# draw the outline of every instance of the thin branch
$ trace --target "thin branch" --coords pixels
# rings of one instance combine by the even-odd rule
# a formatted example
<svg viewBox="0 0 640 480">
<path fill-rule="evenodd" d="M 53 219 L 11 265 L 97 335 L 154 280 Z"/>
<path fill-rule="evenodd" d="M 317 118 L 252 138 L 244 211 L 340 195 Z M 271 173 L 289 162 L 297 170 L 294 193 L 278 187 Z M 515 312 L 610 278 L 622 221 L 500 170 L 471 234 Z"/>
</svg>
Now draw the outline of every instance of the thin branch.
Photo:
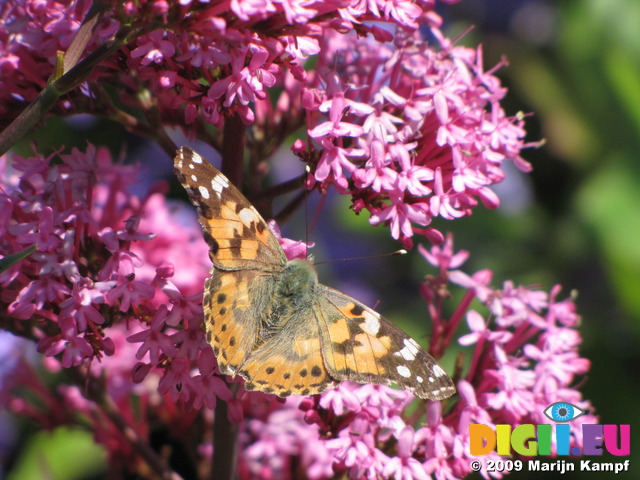
<svg viewBox="0 0 640 480">
<path fill-rule="evenodd" d="M 214 424 L 213 455 L 211 474 L 211 479 L 218 480 L 234 480 L 237 460 L 237 440 L 238 430 L 237 425 L 232 424 L 228 418 L 228 407 L 226 402 L 220 400 L 216 403 Z M 239 116 L 235 114 L 225 122 L 222 144 L 222 166 L 221 170 L 233 184 L 240 188 L 243 175 L 245 140 L 245 127 Z M 231 385 L 232 390 L 235 395 L 235 388 Z"/>
<path fill-rule="evenodd" d="M 240 189 L 242 185 L 244 161 L 245 135 L 245 126 L 242 122 L 238 114 L 234 114 L 224 122 L 224 128 L 221 154 L 222 160 L 221 170 L 230 181 Z"/>
<path fill-rule="evenodd" d="M 278 196 L 286 194 L 296 190 L 304 186 L 304 181 L 306 177 L 306 173 L 272 187 L 263 190 L 250 198 L 254 200 L 272 199 Z"/>
<path fill-rule="evenodd" d="M 112 39 L 99 47 L 85 58 L 59 77 L 52 80 L 38 95 L 0 134 L 0 155 L 4 153 L 30 130 L 55 103 L 62 96 L 86 80 L 96 66 L 141 33 L 141 31 L 132 32 L 129 27 L 123 27 Z M 67 56 L 65 56 L 65 67 L 66 69 Z M 76 52 L 70 58 L 75 58 Z"/>
<path fill-rule="evenodd" d="M 213 480 L 233 480 L 235 477 L 235 473 L 237 462 L 237 446 L 238 426 L 231 423 L 228 419 L 228 407 L 226 402 L 218 400 L 216 404 L 214 426 L 213 451 L 213 461 L 210 478 Z"/>
<path fill-rule="evenodd" d="M 273 217 L 279 223 L 286 221 L 303 203 L 305 199 L 307 193 L 306 190 L 301 192 L 284 207 L 278 214 Z"/>
</svg>

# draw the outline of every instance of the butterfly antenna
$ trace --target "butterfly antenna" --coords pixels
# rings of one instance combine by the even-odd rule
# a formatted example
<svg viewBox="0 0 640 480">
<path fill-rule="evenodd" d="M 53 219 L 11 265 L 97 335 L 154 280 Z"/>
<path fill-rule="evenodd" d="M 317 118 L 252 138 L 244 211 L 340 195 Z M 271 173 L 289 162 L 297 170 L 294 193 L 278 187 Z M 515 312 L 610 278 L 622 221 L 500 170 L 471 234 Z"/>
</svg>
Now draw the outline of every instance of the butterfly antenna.
<svg viewBox="0 0 640 480">
<path fill-rule="evenodd" d="M 306 177 L 303 186 L 305 194 L 304 208 L 305 216 L 305 258 L 308 259 L 309 257 L 308 247 L 309 241 L 309 197 L 309 191 L 306 185 Z M 305 168 L 308 178 L 309 172 L 310 174 L 310 169 L 309 165 L 306 165 Z"/>
<path fill-rule="evenodd" d="M 402 249 L 384 254 L 370 255 L 371 256 L 350 257 L 341 259 L 323 260 L 325 261 L 316 262 L 315 265 L 325 264 L 332 263 L 347 261 L 355 261 L 375 259 L 385 257 L 399 255 L 403 255 L 408 253 L 406 249 Z"/>
</svg>

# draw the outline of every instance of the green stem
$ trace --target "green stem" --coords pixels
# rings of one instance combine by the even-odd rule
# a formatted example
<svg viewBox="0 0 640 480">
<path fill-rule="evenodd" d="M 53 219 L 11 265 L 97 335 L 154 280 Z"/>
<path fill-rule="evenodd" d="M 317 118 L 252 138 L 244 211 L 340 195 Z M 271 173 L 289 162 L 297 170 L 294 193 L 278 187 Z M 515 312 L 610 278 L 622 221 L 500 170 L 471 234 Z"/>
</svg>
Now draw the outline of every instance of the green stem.
<svg viewBox="0 0 640 480">
<path fill-rule="evenodd" d="M 58 78 L 54 78 L 38 95 L 0 134 L 0 156 L 4 153 L 30 130 L 55 103 L 59 98 L 83 82 L 90 74 L 96 66 L 142 32 L 138 31 L 132 33 L 130 27 L 123 27 L 114 38 L 98 48 Z"/>
</svg>

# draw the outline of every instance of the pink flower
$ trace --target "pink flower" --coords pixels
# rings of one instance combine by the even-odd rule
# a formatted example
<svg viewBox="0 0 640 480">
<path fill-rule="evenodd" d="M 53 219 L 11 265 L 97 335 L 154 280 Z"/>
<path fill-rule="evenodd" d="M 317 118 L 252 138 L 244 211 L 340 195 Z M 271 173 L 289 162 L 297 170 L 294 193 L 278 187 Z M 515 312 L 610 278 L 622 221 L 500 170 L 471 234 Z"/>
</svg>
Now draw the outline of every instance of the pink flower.
<svg viewBox="0 0 640 480">
<path fill-rule="evenodd" d="M 148 352 L 151 364 L 158 364 L 161 353 L 170 356 L 175 356 L 177 352 L 174 344 L 169 336 L 163 331 L 167 314 L 167 308 L 163 304 L 158 310 L 157 314 L 153 318 L 149 329 L 138 332 L 128 337 L 127 340 L 132 343 L 142 343 L 136 354 L 136 359 L 141 360 Z"/>
<path fill-rule="evenodd" d="M 148 65 L 151 63 L 161 64 L 166 58 L 172 57 L 175 53 L 175 48 L 174 43 L 168 40 L 165 40 L 165 33 L 161 30 L 156 30 L 143 37 L 138 41 L 138 47 L 131 52 L 131 57 L 134 58 L 144 57 L 141 61 L 141 65 Z"/>
<path fill-rule="evenodd" d="M 413 233 L 412 222 L 419 223 L 425 225 L 429 222 L 429 217 L 423 204 L 409 204 L 404 202 L 404 197 L 394 195 L 391 198 L 391 204 L 384 208 L 379 212 L 371 215 L 370 220 L 373 225 L 386 222 L 390 224 L 392 237 L 396 239 L 412 237 Z"/>
<path fill-rule="evenodd" d="M 132 306 L 138 305 L 145 299 L 151 299 L 155 294 L 155 289 L 150 285 L 143 281 L 131 280 L 124 278 L 120 278 L 118 286 L 109 291 L 108 298 L 111 303 L 117 299 L 120 299 L 120 310 L 125 313 Z"/>
<path fill-rule="evenodd" d="M 335 389 L 331 389 L 322 394 L 319 404 L 322 408 L 328 409 L 334 412 L 338 415 L 343 415 L 348 411 L 358 413 L 361 409 L 361 405 L 360 400 L 353 391 L 353 385 L 343 382 Z"/>
<path fill-rule="evenodd" d="M 286 256 L 290 260 L 296 258 L 309 258 L 309 249 L 315 246 L 313 242 L 306 243 L 302 241 L 294 241 L 290 239 L 282 237 L 280 229 L 276 222 L 271 219 L 268 223 L 269 227 L 278 240 Z"/>
<path fill-rule="evenodd" d="M 395 479 L 420 480 L 426 480 L 430 478 L 420 462 L 413 457 L 414 429 L 408 426 L 400 432 L 398 440 L 398 456 L 391 459 L 384 468 L 383 475 L 387 478 L 394 477 Z"/>
<path fill-rule="evenodd" d="M 324 122 L 309 131 L 309 135 L 318 141 L 322 137 L 342 137 L 340 136 L 356 137 L 362 135 L 364 131 L 363 127 L 347 122 L 342 121 L 342 117 L 347 103 L 342 92 L 338 92 L 333 98 L 330 103 L 329 114 L 329 121 Z M 320 110 L 324 110 L 321 105 Z"/>
<path fill-rule="evenodd" d="M 508 342 L 512 337 L 511 332 L 505 331 L 493 331 L 489 329 L 483 317 L 476 311 L 471 310 L 467 312 L 467 322 L 472 332 L 459 338 L 458 341 L 461 345 L 467 346 L 476 343 L 481 340 L 486 340 L 502 344 Z"/>
<path fill-rule="evenodd" d="M 264 87 L 274 86 L 276 78 L 272 72 L 278 68 L 274 65 L 268 65 L 269 54 L 267 50 L 256 45 L 250 45 L 245 51 L 231 51 L 232 58 L 231 62 L 232 74 L 214 83 L 209 90 L 208 96 L 213 99 L 218 99 L 224 95 L 226 100 L 222 103 L 226 107 L 232 106 L 236 98 L 241 105 L 246 105 L 250 102 L 265 98 Z M 250 54 L 249 66 L 244 67 L 246 58 Z"/>
<path fill-rule="evenodd" d="M 326 443 L 328 449 L 333 455 L 336 460 L 342 462 L 348 470 L 348 473 L 351 478 L 367 478 L 371 479 L 375 478 L 382 473 L 382 466 L 384 458 L 383 454 L 375 447 L 375 440 L 372 423 L 367 414 L 363 413 L 357 415 L 350 425 L 349 429 L 341 431 L 338 438 L 328 440 Z"/>
</svg>

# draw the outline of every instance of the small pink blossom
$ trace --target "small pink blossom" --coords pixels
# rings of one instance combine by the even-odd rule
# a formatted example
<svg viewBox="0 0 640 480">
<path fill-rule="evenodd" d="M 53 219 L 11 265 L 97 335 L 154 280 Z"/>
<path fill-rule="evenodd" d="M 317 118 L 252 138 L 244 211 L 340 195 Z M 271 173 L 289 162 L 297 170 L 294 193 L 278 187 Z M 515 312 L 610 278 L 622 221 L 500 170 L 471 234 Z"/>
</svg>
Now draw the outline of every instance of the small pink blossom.
<svg viewBox="0 0 640 480">
<path fill-rule="evenodd" d="M 141 61 L 141 65 L 148 65 L 151 63 L 161 64 L 165 59 L 172 57 L 175 53 L 175 47 L 173 42 L 165 39 L 165 33 L 161 30 L 156 30 L 143 37 L 138 43 L 138 47 L 131 52 L 131 57 L 134 58 L 144 57 Z"/>
<path fill-rule="evenodd" d="M 169 336 L 163 332 L 167 315 L 167 309 L 164 305 L 159 308 L 157 313 L 153 318 L 149 329 L 141 331 L 130 336 L 126 339 L 132 343 L 142 343 L 136 354 L 136 359 L 141 360 L 148 352 L 151 364 L 158 364 L 161 353 L 170 356 L 175 356 L 177 352 L 174 344 Z"/>
</svg>

